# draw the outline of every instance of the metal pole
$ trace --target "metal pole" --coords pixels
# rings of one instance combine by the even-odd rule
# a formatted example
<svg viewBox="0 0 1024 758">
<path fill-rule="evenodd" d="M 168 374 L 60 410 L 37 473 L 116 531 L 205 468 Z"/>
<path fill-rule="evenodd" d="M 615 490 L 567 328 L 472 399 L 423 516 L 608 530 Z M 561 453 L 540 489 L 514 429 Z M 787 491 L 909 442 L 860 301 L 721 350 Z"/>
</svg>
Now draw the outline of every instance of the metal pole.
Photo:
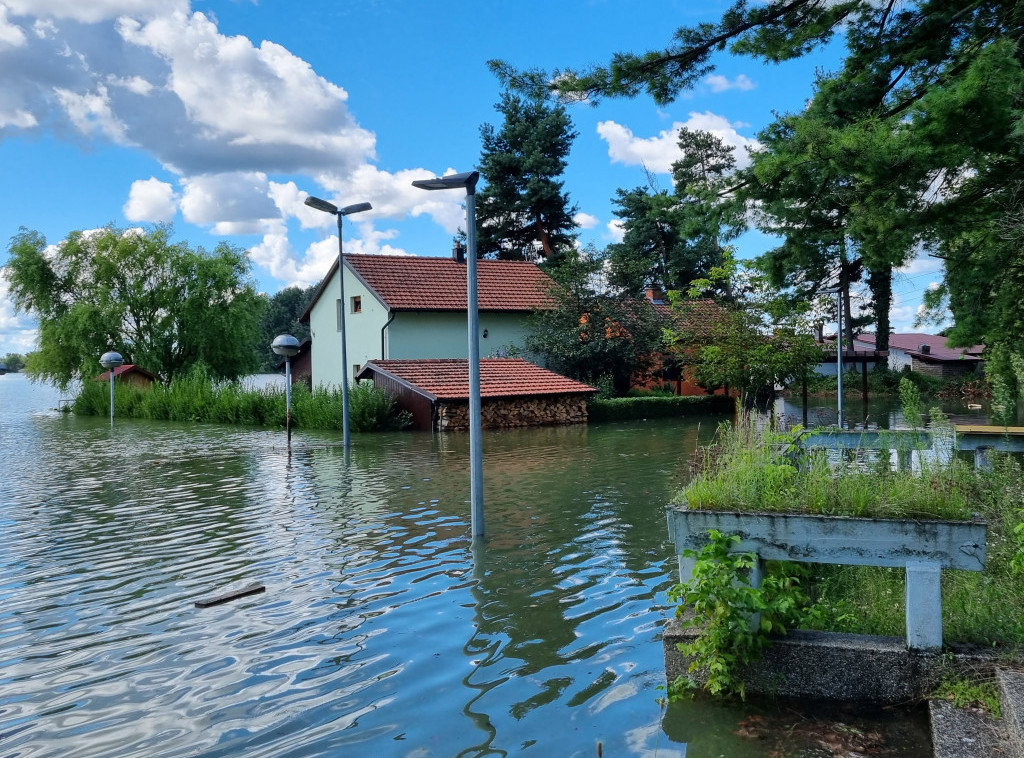
<svg viewBox="0 0 1024 758">
<path fill-rule="evenodd" d="M 290 356 L 286 356 L 286 419 L 287 443 L 290 450 L 291 436 L 291 410 L 290 406 L 291 396 L 291 383 Z"/>
<path fill-rule="evenodd" d="M 837 331 L 837 375 L 838 397 L 838 424 L 841 429 L 843 426 L 843 358 L 842 354 L 843 348 L 843 300 L 842 289 L 837 290 L 838 300 Z"/>
<path fill-rule="evenodd" d="M 350 447 L 349 398 L 346 317 L 346 309 L 344 279 L 343 245 L 342 238 L 343 215 L 339 212 L 337 216 L 337 222 L 339 249 L 338 267 L 340 294 L 340 318 L 341 340 L 343 422 L 343 445 L 346 450 Z"/>
<path fill-rule="evenodd" d="M 472 537 L 482 537 L 485 532 L 483 502 L 483 470 L 479 334 L 479 325 L 477 291 L 477 265 L 475 215 L 475 188 L 467 188 L 467 287 L 468 333 L 469 395 L 470 427 L 471 522 Z"/>
<path fill-rule="evenodd" d="M 114 369 L 112 366 L 109 370 L 110 399 L 110 421 L 112 428 L 114 424 Z"/>
</svg>

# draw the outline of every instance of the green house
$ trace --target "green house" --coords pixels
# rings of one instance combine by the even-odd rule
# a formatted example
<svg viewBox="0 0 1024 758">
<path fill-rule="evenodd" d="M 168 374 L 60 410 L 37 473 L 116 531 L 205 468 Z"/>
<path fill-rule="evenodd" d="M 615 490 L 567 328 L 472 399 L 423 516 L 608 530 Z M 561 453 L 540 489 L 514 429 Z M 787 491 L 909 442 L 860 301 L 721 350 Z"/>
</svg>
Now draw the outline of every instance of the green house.
<svg viewBox="0 0 1024 758">
<path fill-rule="evenodd" d="M 322 282 L 301 320 L 309 324 L 312 338 L 312 382 L 315 387 L 341 384 L 341 308 L 345 310 L 349 383 L 369 360 L 468 358 L 466 264 L 460 256 L 436 257 L 373 255 L 345 255 L 344 260 L 344 304 L 341 300 L 337 261 Z M 511 346 L 522 347 L 527 331 L 527 319 L 534 310 L 554 307 L 549 294 L 553 281 L 535 264 L 526 262 L 479 260 L 477 266 L 480 355 L 489 356 Z"/>
</svg>

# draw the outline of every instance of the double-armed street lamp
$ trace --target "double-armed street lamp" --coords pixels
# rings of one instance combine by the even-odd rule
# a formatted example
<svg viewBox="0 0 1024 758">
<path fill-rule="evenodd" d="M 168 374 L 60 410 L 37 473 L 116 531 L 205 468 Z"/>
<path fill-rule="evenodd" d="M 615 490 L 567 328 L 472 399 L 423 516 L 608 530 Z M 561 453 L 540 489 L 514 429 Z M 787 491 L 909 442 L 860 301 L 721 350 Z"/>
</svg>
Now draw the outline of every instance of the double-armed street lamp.
<svg viewBox="0 0 1024 758">
<path fill-rule="evenodd" d="M 473 171 L 414 181 L 413 186 L 427 190 L 464 189 L 466 194 L 467 236 L 467 288 L 470 439 L 471 513 L 471 528 L 473 537 L 482 537 L 484 533 L 482 430 L 480 385 L 479 323 L 477 294 L 477 266 L 475 212 L 475 192 L 480 172 Z"/>
<path fill-rule="evenodd" d="M 109 351 L 100 356 L 100 365 L 109 371 L 110 402 L 110 416 L 111 426 L 113 426 L 114 420 L 114 377 L 115 369 L 124 364 L 124 359 L 120 353 L 113 351 Z"/>
<path fill-rule="evenodd" d="M 290 359 L 299 352 L 300 347 L 299 340 L 290 334 L 277 335 L 273 341 L 271 347 L 274 353 L 285 357 L 286 371 L 286 426 L 288 446 L 290 450 L 291 434 L 291 411 L 290 407 L 291 395 L 291 380 Z"/>
<path fill-rule="evenodd" d="M 372 205 L 368 202 L 357 203 L 340 208 L 329 202 L 313 196 L 307 196 L 304 203 L 311 208 L 335 215 L 337 219 L 338 243 L 338 271 L 340 286 L 339 324 L 341 335 L 342 391 L 343 411 L 343 444 L 346 451 L 350 446 L 348 365 L 347 354 L 346 309 L 344 281 L 343 241 L 343 217 L 372 209 Z"/>
</svg>

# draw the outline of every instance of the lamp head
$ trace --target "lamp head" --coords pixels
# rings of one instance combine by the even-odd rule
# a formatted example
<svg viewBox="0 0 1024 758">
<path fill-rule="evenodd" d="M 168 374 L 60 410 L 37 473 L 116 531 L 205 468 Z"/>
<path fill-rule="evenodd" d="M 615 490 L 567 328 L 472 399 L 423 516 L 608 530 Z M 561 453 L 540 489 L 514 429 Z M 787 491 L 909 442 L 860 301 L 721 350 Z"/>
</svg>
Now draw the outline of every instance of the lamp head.
<svg viewBox="0 0 1024 758">
<path fill-rule="evenodd" d="M 304 202 L 304 204 L 312 208 L 335 215 L 338 214 L 339 210 L 334 204 L 313 196 L 307 196 Z"/>
<path fill-rule="evenodd" d="M 372 209 L 372 205 L 368 202 L 362 202 L 343 207 L 337 211 L 339 215 L 344 216 L 350 215 L 356 213 L 367 211 Z"/>
<path fill-rule="evenodd" d="M 300 348 L 300 344 L 296 337 L 289 334 L 277 335 L 273 341 L 271 347 L 274 353 L 288 358 L 292 357 L 298 353 Z"/>
<path fill-rule="evenodd" d="M 99 360 L 102 367 L 109 370 L 119 367 L 125 363 L 122 355 L 114 351 L 108 351 L 101 356 Z"/>
<path fill-rule="evenodd" d="M 479 178 L 479 172 L 472 171 L 421 180 L 414 180 L 412 183 L 415 187 L 428 190 L 441 190 L 459 188 L 465 188 L 467 195 L 475 194 L 476 185 Z"/>
</svg>

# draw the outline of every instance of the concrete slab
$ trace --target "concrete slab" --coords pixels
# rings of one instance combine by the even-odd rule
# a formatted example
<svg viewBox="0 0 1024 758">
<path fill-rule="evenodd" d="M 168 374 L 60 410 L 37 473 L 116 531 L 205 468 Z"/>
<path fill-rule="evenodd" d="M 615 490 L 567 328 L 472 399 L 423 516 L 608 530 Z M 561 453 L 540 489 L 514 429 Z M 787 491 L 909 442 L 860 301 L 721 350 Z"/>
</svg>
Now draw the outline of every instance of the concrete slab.
<svg viewBox="0 0 1024 758">
<path fill-rule="evenodd" d="M 948 701 L 932 700 L 929 705 L 934 758 L 1010 758 L 1016 754 L 1012 751 L 1000 722 L 982 710 L 970 708 L 958 708 Z"/>
<path fill-rule="evenodd" d="M 902 638 L 800 631 L 793 631 L 789 635 L 775 639 L 762 658 L 741 674 L 749 694 L 842 701 L 869 701 L 878 704 L 904 703 L 926 697 L 936 688 L 942 677 L 960 669 L 982 675 L 994 676 L 997 659 L 985 649 L 956 649 L 944 655 L 911 652 Z M 677 643 L 690 641 L 698 632 L 695 628 L 684 629 L 676 618 L 664 627 L 663 638 L 668 682 L 686 672 L 690 661 L 677 650 Z"/>
<path fill-rule="evenodd" d="M 1003 720 L 1009 740 L 1015 752 L 1011 753 L 1019 758 L 1024 758 L 1024 672 L 1007 670 L 1001 668 L 996 671 L 997 682 L 1000 693 Z"/>
</svg>

